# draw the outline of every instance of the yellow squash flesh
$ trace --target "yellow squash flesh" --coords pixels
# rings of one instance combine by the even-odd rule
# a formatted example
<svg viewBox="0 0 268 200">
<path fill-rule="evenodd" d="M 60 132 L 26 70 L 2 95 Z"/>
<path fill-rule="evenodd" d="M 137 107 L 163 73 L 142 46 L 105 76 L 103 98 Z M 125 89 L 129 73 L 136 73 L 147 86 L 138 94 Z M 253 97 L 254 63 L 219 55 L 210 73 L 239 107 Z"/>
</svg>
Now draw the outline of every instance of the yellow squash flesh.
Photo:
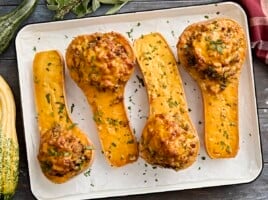
<svg viewBox="0 0 268 200">
<path fill-rule="evenodd" d="M 123 101 L 124 89 L 126 83 L 133 71 L 135 59 L 132 49 L 127 40 L 119 34 L 114 32 L 108 33 L 97 33 L 89 35 L 84 35 L 76 37 L 69 46 L 66 53 L 66 61 L 70 74 L 73 79 L 83 91 L 93 111 L 94 116 L 93 118 L 97 126 L 100 142 L 101 140 L 102 150 L 107 160 L 111 166 L 119 167 L 127 164 L 136 161 L 138 157 L 138 147 L 136 139 L 129 125 L 129 121 L 127 117 Z"/>
<path fill-rule="evenodd" d="M 158 33 L 152 33 L 144 36 L 134 41 L 134 50 L 142 73 L 144 77 L 149 99 L 149 118 L 143 131 L 140 143 L 140 155 L 150 164 L 173 169 L 178 170 L 186 168 L 193 164 L 197 157 L 199 150 L 199 141 L 198 136 L 189 116 L 188 109 L 180 75 L 178 70 L 176 61 L 165 39 Z"/>
<path fill-rule="evenodd" d="M 83 133 L 71 119 L 67 110 L 66 103 L 64 85 L 64 64 L 60 53 L 54 50 L 50 50 L 36 53 L 33 63 L 33 71 L 34 85 L 35 99 L 40 137 L 40 144 L 38 158 L 42 171 L 47 178 L 56 183 L 63 183 L 85 170 L 92 164 L 94 153 L 92 143 L 85 133 Z"/>
<path fill-rule="evenodd" d="M 212 158 L 230 158 L 236 156 L 239 148 L 239 127 L 238 104 L 238 89 L 240 72 L 245 59 L 246 45 L 245 35 L 241 26 L 232 20 L 224 18 L 219 18 L 193 24 L 186 28 L 180 37 L 177 45 L 178 57 L 182 65 L 196 81 L 199 85 L 203 96 L 205 128 L 205 144 L 208 155 Z"/>
</svg>

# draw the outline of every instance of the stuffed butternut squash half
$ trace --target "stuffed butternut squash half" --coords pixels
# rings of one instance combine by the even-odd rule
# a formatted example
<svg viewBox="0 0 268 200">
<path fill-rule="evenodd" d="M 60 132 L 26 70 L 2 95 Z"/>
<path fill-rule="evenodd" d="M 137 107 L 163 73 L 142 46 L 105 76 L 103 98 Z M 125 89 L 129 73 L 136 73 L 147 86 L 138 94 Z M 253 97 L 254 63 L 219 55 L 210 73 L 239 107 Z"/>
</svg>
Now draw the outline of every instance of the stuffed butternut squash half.
<svg viewBox="0 0 268 200">
<path fill-rule="evenodd" d="M 188 113 L 188 109 L 180 75 L 178 70 L 176 61 L 165 39 L 158 33 L 152 33 L 143 36 L 134 42 L 134 50 L 142 73 L 144 78 L 148 94 L 150 108 L 149 111 L 149 117 L 142 133 L 140 144 L 140 155 L 146 161 L 151 164 L 166 168 L 171 168 L 175 170 L 185 169 L 194 163 L 197 157 L 199 150 L 199 139 Z"/>
<path fill-rule="evenodd" d="M 66 105 L 64 85 L 64 64 L 61 55 L 56 50 L 50 50 L 36 53 L 33 63 L 33 70 L 34 84 L 35 98 L 40 136 L 40 142 L 38 158 L 42 171 L 47 178 L 53 182 L 58 183 L 63 183 L 87 169 L 92 163 L 94 155 L 94 151 L 92 143 L 85 133 L 82 132 L 70 118 Z"/>
<path fill-rule="evenodd" d="M 241 69 L 245 59 L 246 49 L 246 41 L 244 32 L 241 26 L 234 21 L 226 18 L 219 18 L 193 24 L 186 28 L 181 35 L 177 44 L 178 58 L 182 65 L 196 81 L 199 85 L 203 96 L 205 128 L 205 144 L 208 155 L 212 158 L 226 158 L 235 157 L 239 148 L 238 92 L 239 80 Z"/>
<path fill-rule="evenodd" d="M 134 135 L 129 125 L 129 121 L 127 117 L 123 101 L 123 97 L 125 85 L 133 71 L 135 64 L 135 57 L 132 49 L 128 41 L 120 34 L 113 32 L 109 32 L 107 33 L 96 33 L 88 35 L 82 35 L 75 38 L 69 45 L 66 54 L 66 60 L 69 71 L 72 78 L 83 91 L 93 111 L 93 118 L 96 124 L 103 152 L 107 160 L 111 166 L 119 167 L 137 160 L 138 156 L 138 146 Z"/>
</svg>

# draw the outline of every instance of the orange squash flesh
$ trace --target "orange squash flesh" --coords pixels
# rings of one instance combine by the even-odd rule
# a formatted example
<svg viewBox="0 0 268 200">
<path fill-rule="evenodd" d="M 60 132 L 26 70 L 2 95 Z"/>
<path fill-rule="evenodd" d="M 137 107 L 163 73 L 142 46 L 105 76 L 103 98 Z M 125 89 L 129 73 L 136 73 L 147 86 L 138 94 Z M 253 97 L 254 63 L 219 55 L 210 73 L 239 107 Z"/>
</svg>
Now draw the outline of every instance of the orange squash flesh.
<svg viewBox="0 0 268 200">
<path fill-rule="evenodd" d="M 217 95 L 212 95 L 208 92 L 202 91 L 203 95 L 203 99 L 205 116 L 205 140 L 207 149 L 209 149 L 208 153 L 210 157 L 215 158 L 228 157 L 232 157 L 236 155 L 238 150 L 239 142 L 239 135 L 238 112 L 238 82 L 228 86 L 224 91 Z"/>
<path fill-rule="evenodd" d="M 125 85 L 133 71 L 134 67 L 135 59 L 132 49 L 127 40 L 121 35 L 114 32 L 108 33 L 97 33 L 89 35 L 82 35 L 75 38 L 68 47 L 66 54 L 67 67 L 69 68 L 70 75 L 73 79 L 83 91 L 93 111 L 93 118 L 97 126 L 100 141 L 102 146 L 102 150 L 107 160 L 111 166 L 119 167 L 136 161 L 138 157 L 138 144 L 132 130 L 129 125 L 129 121 L 127 117 L 123 101 L 124 89 Z"/>
<path fill-rule="evenodd" d="M 40 136 L 40 142 L 38 158 L 42 171 L 47 178 L 53 182 L 58 183 L 63 183 L 87 169 L 92 163 L 94 156 L 94 150 L 92 143 L 88 137 L 78 128 L 76 124 L 72 122 L 66 107 L 66 103 L 64 85 L 64 65 L 60 53 L 54 50 L 50 50 L 36 53 L 33 63 L 33 69 L 34 87 L 36 108 L 38 120 L 38 124 Z"/>
<path fill-rule="evenodd" d="M 212 158 L 224 158 L 233 157 L 237 154 L 239 147 L 239 131 L 238 108 L 238 80 L 233 80 L 224 90 L 216 94 L 207 90 L 207 88 L 200 86 L 201 90 L 203 102 L 204 110 L 204 121 L 205 143 L 208 155 Z M 206 85 L 212 84 L 214 83 L 206 83 L 207 81 L 200 77 L 195 71 L 189 70 L 189 72 L 194 79 L 199 83 Z"/>
<path fill-rule="evenodd" d="M 150 108 L 149 115 L 145 128 L 143 130 L 140 145 L 140 153 L 141 157 L 151 164 L 166 168 L 171 168 L 175 170 L 185 169 L 194 163 L 197 157 L 199 150 L 199 141 L 198 136 L 189 116 L 186 100 L 176 61 L 165 39 L 158 33 L 152 33 L 144 36 L 134 41 L 134 49 L 142 74 L 143 74 L 147 90 Z"/>
<path fill-rule="evenodd" d="M 93 119 L 96 123 L 104 155 L 112 166 L 119 167 L 132 162 L 136 161 L 138 157 L 137 142 L 129 126 L 129 123 L 122 100 L 117 103 L 111 103 L 118 99 L 122 97 L 124 92 L 123 88 L 115 92 L 109 91 L 104 92 L 100 92 L 94 87 L 86 87 L 80 86 L 86 96 L 91 107 L 93 111 Z"/>
<path fill-rule="evenodd" d="M 230 19 L 224 18 L 218 18 L 189 25 L 180 36 L 177 46 L 179 60 L 184 67 L 198 84 L 200 87 L 203 98 L 204 110 L 204 118 L 205 144 L 208 155 L 212 158 L 231 158 L 237 155 L 239 147 L 239 135 L 238 96 L 239 78 L 243 63 L 245 59 L 246 45 L 246 41 L 244 32 L 241 26 L 236 22 Z"/>
</svg>

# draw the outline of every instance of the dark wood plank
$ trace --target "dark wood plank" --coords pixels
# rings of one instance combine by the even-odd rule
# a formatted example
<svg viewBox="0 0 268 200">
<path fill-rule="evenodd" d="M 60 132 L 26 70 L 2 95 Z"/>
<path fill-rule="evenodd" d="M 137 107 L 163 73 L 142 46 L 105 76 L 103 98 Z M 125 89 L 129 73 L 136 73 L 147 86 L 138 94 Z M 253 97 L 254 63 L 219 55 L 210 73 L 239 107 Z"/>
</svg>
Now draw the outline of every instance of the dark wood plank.
<svg viewBox="0 0 268 200">
<path fill-rule="evenodd" d="M 0 74 L 3 76 L 10 86 L 14 94 L 15 99 L 19 101 L 20 98 L 18 97 L 20 96 L 19 89 L 18 75 L 17 66 L 16 60 L 7 60 L 0 59 Z M 19 104 L 16 106 L 20 106 Z M 19 103 L 18 101 L 17 103 Z"/>
<path fill-rule="evenodd" d="M 0 6 L 4 6 L 17 5 L 23 2 L 23 0 L 0 0 Z M 39 5 L 41 5 L 44 4 L 42 5 L 46 4 L 46 0 L 38 0 L 37 3 Z"/>
<path fill-rule="evenodd" d="M 0 3 L 0 16 L 10 12 L 11 11 L 17 6 L 15 5 L 12 6 L 8 5 L 1 5 Z"/>
<path fill-rule="evenodd" d="M 264 162 L 268 163 L 268 132 L 268 109 L 259 109 L 258 111 L 259 117 L 259 121 L 261 134 L 262 146 L 263 158 Z"/>
<path fill-rule="evenodd" d="M 258 59 L 254 59 L 254 73 L 256 86 L 256 90 L 258 103 L 258 107 L 261 108 L 268 108 L 268 66 L 264 64 L 260 61 Z"/>
</svg>

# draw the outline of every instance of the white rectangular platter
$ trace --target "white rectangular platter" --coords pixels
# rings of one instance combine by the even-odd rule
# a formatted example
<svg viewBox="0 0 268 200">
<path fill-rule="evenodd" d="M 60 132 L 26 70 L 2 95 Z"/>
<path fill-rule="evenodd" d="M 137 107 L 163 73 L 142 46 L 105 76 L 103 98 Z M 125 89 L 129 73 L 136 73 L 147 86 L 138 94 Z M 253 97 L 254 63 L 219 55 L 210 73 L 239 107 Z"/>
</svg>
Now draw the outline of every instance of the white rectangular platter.
<svg viewBox="0 0 268 200">
<path fill-rule="evenodd" d="M 199 134 L 201 145 L 201 149 L 196 163 L 187 169 L 177 172 L 167 169 L 156 168 L 146 164 L 141 158 L 135 163 L 119 168 L 110 167 L 101 153 L 101 149 L 91 111 L 83 94 L 70 78 L 66 68 L 66 88 L 68 105 L 69 109 L 73 108 L 72 117 L 73 121 L 77 123 L 80 128 L 85 131 L 94 143 L 96 148 L 96 157 L 91 169 L 90 173 L 82 174 L 63 184 L 54 184 L 45 178 L 40 169 L 37 158 L 39 143 L 39 135 L 37 125 L 33 88 L 32 63 L 35 52 L 44 50 L 57 49 L 64 55 L 67 47 L 71 40 L 77 35 L 101 32 L 116 31 L 126 36 L 131 42 L 143 34 L 154 32 L 159 32 L 165 37 L 176 56 L 175 47 L 179 36 L 187 25 L 200 21 L 217 17 L 228 17 L 237 21 L 244 29 L 247 35 L 248 45 L 250 47 L 247 21 L 245 13 L 236 3 L 222 3 L 209 5 L 161 10 L 82 19 L 29 25 L 23 28 L 18 34 L 16 40 L 16 46 L 20 84 L 25 133 L 31 188 L 36 198 L 44 200 L 53 199 L 73 200 L 77 199 L 96 198 L 158 192 L 243 183 L 253 181 L 260 173 L 262 169 L 262 160 L 253 75 L 251 52 L 249 47 L 247 57 L 243 67 L 239 91 L 240 149 L 238 154 L 235 158 L 214 160 L 210 159 L 205 152 L 203 137 L 203 120 L 202 99 L 198 86 L 183 69 L 179 67 L 185 90 L 191 117 Z M 138 68 L 127 84 L 124 100 L 126 105 L 130 122 L 138 140 L 141 135 L 148 111 L 148 103 L 145 89 L 138 80 L 137 76 L 142 77 Z"/>
</svg>

